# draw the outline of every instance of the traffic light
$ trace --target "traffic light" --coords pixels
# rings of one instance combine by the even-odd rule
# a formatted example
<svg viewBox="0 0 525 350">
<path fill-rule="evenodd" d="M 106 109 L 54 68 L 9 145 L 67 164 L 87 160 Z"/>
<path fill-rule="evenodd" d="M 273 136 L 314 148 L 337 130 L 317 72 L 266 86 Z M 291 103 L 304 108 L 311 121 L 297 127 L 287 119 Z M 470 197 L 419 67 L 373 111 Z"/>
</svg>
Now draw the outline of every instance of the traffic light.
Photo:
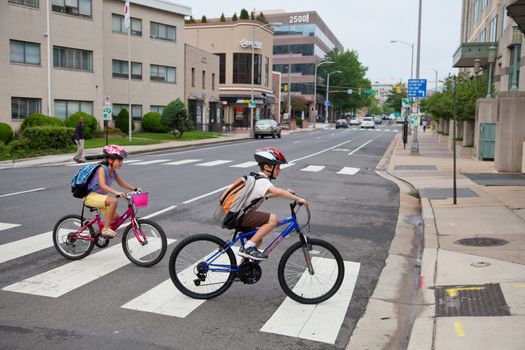
<svg viewBox="0 0 525 350">
<path fill-rule="evenodd" d="M 401 86 L 399 85 L 398 84 L 395 88 L 395 92 L 397 93 L 401 93 Z"/>
<path fill-rule="evenodd" d="M 288 92 L 288 83 L 284 83 L 283 85 L 282 83 L 281 90 L 283 92 Z"/>
</svg>

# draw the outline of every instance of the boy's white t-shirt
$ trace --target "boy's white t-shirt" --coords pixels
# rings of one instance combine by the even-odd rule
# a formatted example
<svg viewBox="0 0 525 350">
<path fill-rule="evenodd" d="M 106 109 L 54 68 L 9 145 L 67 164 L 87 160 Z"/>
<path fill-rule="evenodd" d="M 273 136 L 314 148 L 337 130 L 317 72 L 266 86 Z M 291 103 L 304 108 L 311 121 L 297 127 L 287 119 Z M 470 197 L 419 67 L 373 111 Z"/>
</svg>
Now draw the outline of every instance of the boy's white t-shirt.
<svg viewBox="0 0 525 350">
<path fill-rule="evenodd" d="M 265 174 L 261 172 L 258 173 L 264 178 L 260 178 L 255 181 L 254 189 L 250 195 L 249 195 L 242 208 L 243 210 L 255 201 L 259 201 L 258 203 L 253 205 L 252 209 L 254 210 L 258 208 L 262 204 L 263 200 L 262 200 L 265 196 L 269 188 L 274 186 Z"/>
</svg>

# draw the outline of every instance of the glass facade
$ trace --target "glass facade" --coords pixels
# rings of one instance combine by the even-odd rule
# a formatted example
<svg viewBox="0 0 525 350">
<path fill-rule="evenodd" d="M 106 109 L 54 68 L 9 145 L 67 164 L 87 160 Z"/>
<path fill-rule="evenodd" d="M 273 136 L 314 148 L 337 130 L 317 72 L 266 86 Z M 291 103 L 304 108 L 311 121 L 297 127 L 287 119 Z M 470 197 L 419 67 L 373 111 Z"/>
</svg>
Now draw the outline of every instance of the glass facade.
<svg viewBox="0 0 525 350">
<path fill-rule="evenodd" d="M 291 73 L 295 73 L 296 74 L 298 73 L 302 75 L 311 75 L 313 76 L 315 72 L 315 64 L 313 63 L 306 63 L 304 64 L 292 64 L 291 67 Z M 273 66 L 273 70 L 279 72 L 284 73 L 288 73 L 288 64 L 274 64 Z"/>
<path fill-rule="evenodd" d="M 219 71 L 219 84 L 225 84 L 226 68 L 226 54 L 224 53 L 216 53 L 215 55 L 219 56 L 220 60 Z"/>
<path fill-rule="evenodd" d="M 313 24 L 295 24 L 291 25 L 281 25 L 273 26 L 274 31 L 274 35 L 278 36 L 285 35 L 300 35 L 304 37 L 316 37 L 331 49 L 335 48 L 334 44 L 323 32 L 317 25 Z M 324 55 L 320 56 L 321 57 L 325 56 Z"/>
<path fill-rule="evenodd" d="M 252 54 L 242 53 L 233 53 L 233 84 L 251 84 L 252 64 Z M 254 60 L 254 79 L 253 83 L 259 85 L 261 84 L 261 54 L 255 54 L 253 58 Z"/>
</svg>

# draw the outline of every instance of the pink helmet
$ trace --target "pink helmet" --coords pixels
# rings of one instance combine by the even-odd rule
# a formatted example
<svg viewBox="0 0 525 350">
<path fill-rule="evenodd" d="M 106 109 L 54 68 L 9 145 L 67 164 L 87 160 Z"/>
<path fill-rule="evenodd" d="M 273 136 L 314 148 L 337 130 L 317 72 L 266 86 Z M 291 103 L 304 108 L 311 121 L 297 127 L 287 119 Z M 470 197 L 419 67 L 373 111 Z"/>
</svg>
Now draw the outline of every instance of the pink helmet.
<svg viewBox="0 0 525 350">
<path fill-rule="evenodd" d="M 117 145 L 108 145 L 103 148 L 103 151 L 104 155 L 108 158 L 116 158 L 123 159 L 127 157 L 127 154 L 125 150 L 121 147 Z"/>
</svg>

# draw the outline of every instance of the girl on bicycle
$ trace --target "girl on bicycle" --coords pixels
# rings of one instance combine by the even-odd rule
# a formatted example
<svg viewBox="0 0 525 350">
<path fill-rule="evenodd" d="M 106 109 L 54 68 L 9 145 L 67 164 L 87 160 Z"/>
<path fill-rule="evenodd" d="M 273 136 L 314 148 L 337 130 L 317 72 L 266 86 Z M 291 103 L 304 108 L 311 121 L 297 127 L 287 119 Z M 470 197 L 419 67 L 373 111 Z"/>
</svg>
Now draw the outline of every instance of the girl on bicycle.
<svg viewBox="0 0 525 350">
<path fill-rule="evenodd" d="M 104 216 L 104 226 L 101 232 L 102 236 L 111 238 L 115 237 L 118 233 L 110 228 L 111 220 L 119 216 L 116 212 L 118 202 L 116 198 L 108 196 L 108 193 L 111 193 L 118 197 L 124 197 L 125 193 L 114 190 L 111 186 L 114 180 L 121 187 L 128 190 L 141 191 L 140 189 L 133 186 L 124 181 L 115 170 L 121 168 L 123 164 L 123 159 L 127 157 L 126 151 L 121 147 L 117 145 L 108 145 L 103 148 L 105 159 L 97 170 L 97 174 L 92 179 L 88 186 L 90 192 L 84 199 L 84 205 L 98 208 Z"/>
<path fill-rule="evenodd" d="M 292 190 L 285 190 L 272 185 L 271 180 L 276 179 L 280 172 L 280 166 L 287 163 L 283 153 L 275 148 L 268 147 L 256 150 L 254 157 L 260 168 L 263 178 L 256 180 L 255 187 L 245 202 L 245 207 L 250 206 L 250 210 L 243 216 L 238 227 L 242 231 L 248 231 L 253 229 L 259 227 L 257 231 L 244 246 L 240 248 L 239 255 L 248 258 L 256 260 L 262 260 L 267 258 L 267 255 L 262 253 L 257 248 L 262 243 L 262 239 L 277 226 L 278 219 L 275 214 L 257 211 L 257 209 L 262 203 L 267 198 L 279 197 L 291 199 L 300 205 L 308 205 L 309 203 L 304 199 L 294 194 Z"/>
</svg>

